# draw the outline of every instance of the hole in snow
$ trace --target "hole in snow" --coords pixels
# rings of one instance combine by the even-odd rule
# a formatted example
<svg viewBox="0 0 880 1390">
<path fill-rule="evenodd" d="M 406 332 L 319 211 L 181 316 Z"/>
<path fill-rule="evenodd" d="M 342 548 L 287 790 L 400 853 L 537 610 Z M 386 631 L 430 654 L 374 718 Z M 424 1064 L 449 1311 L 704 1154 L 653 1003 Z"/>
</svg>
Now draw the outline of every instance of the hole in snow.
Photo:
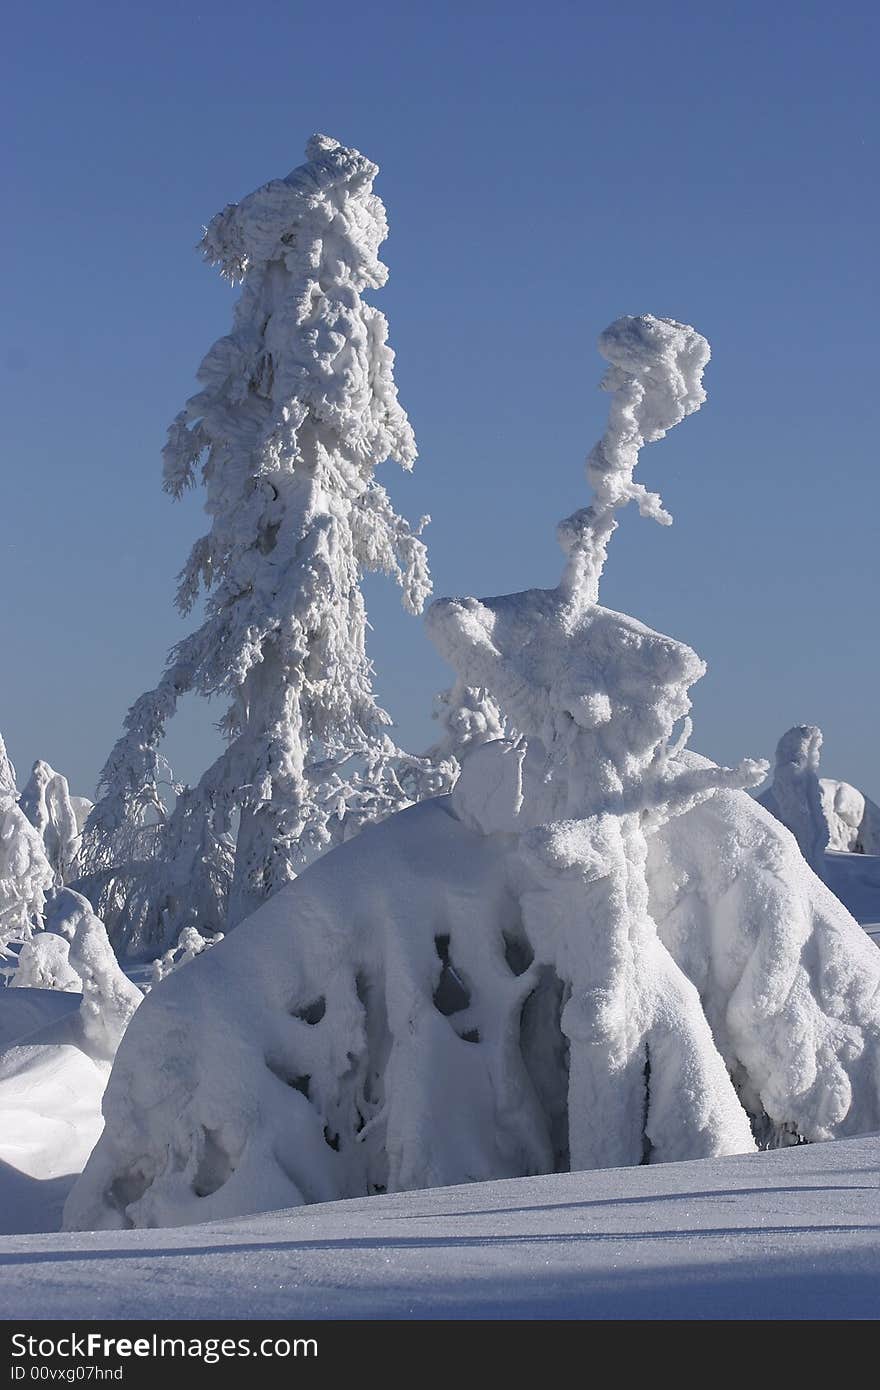
<svg viewBox="0 0 880 1390">
<path fill-rule="evenodd" d="M 516 976 L 522 975 L 531 965 L 534 959 L 534 952 L 529 942 L 522 936 L 503 931 L 504 953 L 506 962 L 512 973 Z"/>
<path fill-rule="evenodd" d="M 311 1078 L 309 1074 L 304 1074 L 290 1079 L 287 1084 L 292 1088 L 299 1092 L 308 1099 L 310 1092 L 310 1082 Z"/>
<path fill-rule="evenodd" d="M 324 1140 L 331 1149 L 338 1152 L 340 1147 L 340 1140 L 338 1134 L 333 1134 L 327 1125 L 325 1125 L 323 1131 Z"/>
<path fill-rule="evenodd" d="M 203 1129 L 203 1145 L 197 1169 L 193 1181 L 193 1191 L 197 1197 L 209 1196 L 223 1186 L 234 1171 L 234 1165 L 222 1145 L 217 1131 Z"/>
<path fill-rule="evenodd" d="M 479 1029 L 470 1029 L 459 1034 L 461 1040 L 470 1043 L 479 1043 L 480 1041 Z"/>
<path fill-rule="evenodd" d="M 326 1011 L 326 1000 L 324 996 L 320 996 L 302 1008 L 291 1010 L 292 1016 L 310 1025 L 315 1025 L 321 1021 Z"/>
<path fill-rule="evenodd" d="M 440 1013 L 447 1017 L 468 1008 L 470 1004 L 470 993 L 452 964 L 449 957 L 450 935 L 435 936 L 435 948 L 442 965 L 440 977 L 433 996 L 434 1005 Z"/>
</svg>

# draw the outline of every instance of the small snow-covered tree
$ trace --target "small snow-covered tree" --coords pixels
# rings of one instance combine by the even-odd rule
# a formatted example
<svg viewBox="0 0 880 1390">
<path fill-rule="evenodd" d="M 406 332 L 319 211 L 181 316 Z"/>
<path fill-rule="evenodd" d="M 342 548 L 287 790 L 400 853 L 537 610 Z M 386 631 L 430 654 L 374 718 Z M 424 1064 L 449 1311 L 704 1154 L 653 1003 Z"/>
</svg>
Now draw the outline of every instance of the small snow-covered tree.
<svg viewBox="0 0 880 1390">
<path fill-rule="evenodd" d="M 777 745 L 772 785 L 757 798 L 773 814 L 794 834 L 804 858 L 818 877 L 825 878 L 824 855 L 829 841 L 829 829 L 823 807 L 818 773 L 822 734 L 818 727 L 810 725 L 793 726 L 782 737 Z"/>
<path fill-rule="evenodd" d="M 175 498 L 202 479 L 211 525 L 181 572 L 177 602 L 185 615 L 204 592 L 206 620 L 173 650 L 161 682 L 131 706 L 123 733 L 101 775 L 101 797 L 88 821 L 84 853 L 86 879 L 119 947 L 160 952 L 190 923 L 210 930 L 233 925 L 351 827 L 408 803 L 435 774 L 423 760 L 402 756 L 388 735 L 389 718 L 373 697 L 360 578 L 364 571 L 383 571 L 398 580 L 408 612 L 419 613 L 430 590 L 425 547 L 372 474 L 388 458 L 409 471 L 416 457 L 414 435 L 396 394 L 385 317 L 361 297 L 387 279 L 377 251 L 388 232 L 383 204 L 371 189 L 378 166 L 329 137 L 315 136 L 306 149 L 306 164 L 228 207 L 210 222 L 201 244 L 205 257 L 242 288 L 231 332 L 212 346 L 198 372 L 201 388 L 171 426 L 164 454 L 164 486 Z M 228 746 L 195 787 L 181 789 L 170 815 L 161 792 L 160 742 L 181 697 L 191 691 L 230 700 L 222 726 Z"/>
<path fill-rule="evenodd" d="M 3 739 L 0 735 L 0 960 L 11 960 L 9 945 L 26 941 L 40 925 L 47 895 L 55 881 L 55 874 L 47 858 L 42 838 L 30 823 L 18 803 L 15 770 L 7 754 Z"/>
<path fill-rule="evenodd" d="M 38 760 L 33 765 L 31 776 L 22 793 L 19 802 L 22 810 L 43 840 L 47 856 L 59 882 L 67 882 L 77 877 L 82 825 L 92 805 L 86 799 L 71 797 L 67 779 L 44 761 Z"/>
<path fill-rule="evenodd" d="M 801 725 L 789 729 L 778 742 L 772 784 L 756 798 L 793 833 L 806 860 L 819 877 L 824 879 L 826 874 L 825 850 L 875 854 L 880 853 L 880 808 L 851 784 L 818 776 L 822 734 L 817 726 Z"/>
</svg>

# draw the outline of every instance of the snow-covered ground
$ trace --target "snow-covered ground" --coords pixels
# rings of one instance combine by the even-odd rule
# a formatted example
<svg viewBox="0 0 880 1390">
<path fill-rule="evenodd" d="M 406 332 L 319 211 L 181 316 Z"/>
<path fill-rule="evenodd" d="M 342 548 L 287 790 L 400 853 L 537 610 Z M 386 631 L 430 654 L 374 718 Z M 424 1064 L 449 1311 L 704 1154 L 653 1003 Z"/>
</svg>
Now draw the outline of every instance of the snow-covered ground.
<svg viewBox="0 0 880 1390">
<path fill-rule="evenodd" d="M 74 1022 L 81 995 L 49 990 L 2 989 L 0 998 L 0 1160 L 0 1316 L 5 1317 L 208 1317 L 880 1317 L 880 1136 L 809 1145 L 760 1155 L 509 1180 L 353 1200 L 169 1230 L 56 1235 L 63 1200 L 101 1130 L 100 1099 L 107 1073 L 78 1046 Z M 880 856 L 828 854 L 828 882 L 880 945 Z"/>
<path fill-rule="evenodd" d="M 0 1238 L 0 1315 L 7 1318 L 434 1318 L 874 1318 L 880 1316 L 880 1135 L 722 1159 L 501 1181 L 338 1202 L 193 1227 Z"/>
</svg>

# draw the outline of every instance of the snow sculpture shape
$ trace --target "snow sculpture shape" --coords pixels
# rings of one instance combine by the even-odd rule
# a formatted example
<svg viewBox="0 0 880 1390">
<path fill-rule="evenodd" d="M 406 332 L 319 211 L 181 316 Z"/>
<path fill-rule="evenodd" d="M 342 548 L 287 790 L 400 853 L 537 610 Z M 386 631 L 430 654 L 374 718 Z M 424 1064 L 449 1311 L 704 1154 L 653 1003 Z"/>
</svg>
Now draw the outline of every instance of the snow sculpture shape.
<svg viewBox="0 0 880 1390">
<path fill-rule="evenodd" d="M 589 460 L 597 501 L 559 528 L 567 565 L 560 588 L 491 599 L 445 600 L 430 609 L 429 628 L 465 686 L 491 702 L 508 736 L 472 744 L 454 791 L 396 814 L 318 861 L 215 947 L 148 996 L 122 1040 L 105 1098 L 106 1128 L 66 1206 L 68 1228 L 146 1226 L 210 1220 L 290 1204 L 595 1164 L 655 1162 L 866 1131 L 880 1127 L 880 953 L 804 862 L 793 837 L 745 792 L 767 765 L 749 762 L 724 770 L 686 750 L 688 688 L 704 668 L 690 648 L 598 605 L 597 586 L 617 509 L 631 499 L 663 521 L 662 505 L 633 482 L 634 451 L 697 407 L 708 348 L 684 325 L 647 317 L 621 320 L 602 337 L 613 395 L 609 430 Z"/>
<path fill-rule="evenodd" d="M 134 704 L 101 776 L 102 796 L 88 820 L 83 887 L 102 912 L 117 947 L 135 954 L 160 955 L 188 924 L 211 931 L 235 924 L 335 839 L 441 785 L 425 760 L 402 754 L 387 735 L 388 716 L 375 702 L 365 642 L 367 620 L 359 581 L 364 570 L 394 576 L 408 612 L 419 614 L 431 589 L 421 526 L 411 527 L 395 510 L 373 471 L 388 458 L 410 471 L 417 456 L 413 432 L 397 397 L 385 317 L 361 298 L 388 278 L 377 251 L 387 235 L 386 210 L 371 189 L 378 167 L 358 152 L 318 134 L 307 145 L 307 163 L 217 214 L 201 242 L 205 257 L 242 288 L 231 333 L 215 342 L 198 371 L 201 388 L 172 424 L 164 454 L 165 487 L 175 498 L 202 479 L 212 527 L 194 547 L 180 578 L 178 607 L 188 614 L 204 589 L 207 615 L 201 627 L 173 650 L 163 680 Z M 182 789 L 169 816 L 159 790 L 163 772 L 158 744 L 180 698 L 190 691 L 231 700 L 223 725 L 229 746 L 194 788 Z"/>
</svg>

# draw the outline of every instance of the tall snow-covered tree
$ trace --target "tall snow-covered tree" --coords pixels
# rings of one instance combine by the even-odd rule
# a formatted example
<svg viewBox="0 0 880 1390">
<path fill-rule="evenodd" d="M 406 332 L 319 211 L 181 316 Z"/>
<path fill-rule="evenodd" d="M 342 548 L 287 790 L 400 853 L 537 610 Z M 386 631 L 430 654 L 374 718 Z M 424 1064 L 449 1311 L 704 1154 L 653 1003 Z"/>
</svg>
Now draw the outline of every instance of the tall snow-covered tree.
<svg viewBox="0 0 880 1390">
<path fill-rule="evenodd" d="M 428 762 L 402 754 L 388 735 L 390 720 L 374 699 L 365 640 L 367 620 L 359 581 L 364 571 L 388 573 L 401 585 L 406 610 L 419 613 L 430 590 L 425 548 L 415 528 L 397 514 L 373 470 L 388 458 L 409 471 L 416 457 L 414 435 L 396 394 L 385 317 L 362 297 L 385 283 L 387 272 L 377 253 L 388 232 L 383 204 L 372 190 L 377 165 L 324 135 L 309 141 L 305 164 L 227 208 L 210 221 L 201 244 L 205 257 L 242 288 L 231 332 L 213 345 L 197 373 L 201 388 L 173 422 L 164 454 L 164 486 L 175 497 L 202 481 L 211 528 L 196 544 L 180 576 L 177 604 L 185 615 L 204 593 L 205 621 L 173 649 L 159 685 L 135 702 L 101 776 L 101 796 L 88 821 L 84 854 L 88 884 L 118 946 L 157 953 L 191 922 L 211 931 L 233 925 L 350 827 L 421 796 L 435 776 Z M 194 787 L 181 789 L 169 815 L 163 795 L 160 747 L 167 722 L 186 693 L 226 697 L 225 750 Z"/>
</svg>

